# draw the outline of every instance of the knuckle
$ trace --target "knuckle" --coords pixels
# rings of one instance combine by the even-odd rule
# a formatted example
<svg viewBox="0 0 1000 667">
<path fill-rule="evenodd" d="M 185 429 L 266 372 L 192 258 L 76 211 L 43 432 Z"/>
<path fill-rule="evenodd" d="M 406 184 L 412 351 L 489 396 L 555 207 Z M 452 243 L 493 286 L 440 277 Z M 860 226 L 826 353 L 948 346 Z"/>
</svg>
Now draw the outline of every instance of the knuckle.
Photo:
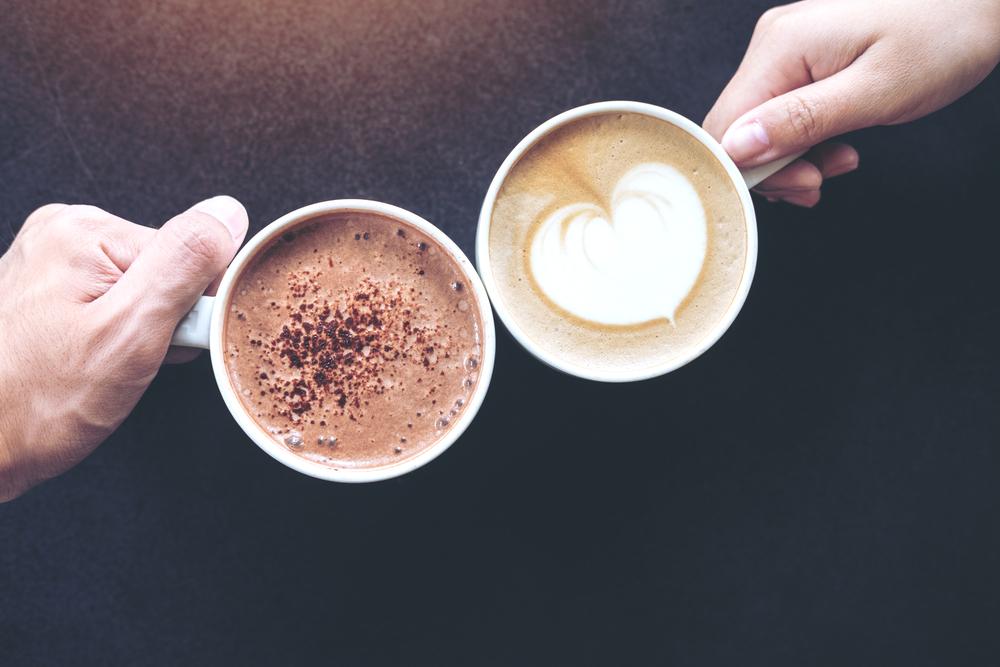
<svg viewBox="0 0 1000 667">
<path fill-rule="evenodd" d="M 774 26 L 781 19 L 786 16 L 788 11 L 786 6 L 775 6 L 762 13 L 757 22 L 756 29 L 760 31 L 768 29 Z"/>
<path fill-rule="evenodd" d="M 100 232 L 105 228 L 109 218 L 109 214 L 99 208 L 88 205 L 64 205 L 35 226 L 44 234 L 65 240 L 69 240 L 82 234 L 89 235 Z"/>
<path fill-rule="evenodd" d="M 54 216 L 54 222 L 63 222 L 76 231 L 94 232 L 102 230 L 109 221 L 110 214 L 97 207 L 89 205 L 71 205 L 61 211 Z"/>
<path fill-rule="evenodd" d="M 67 207 L 67 204 L 57 203 L 51 203 L 42 206 L 34 210 L 26 219 L 21 229 L 27 230 L 41 225 L 52 218 L 56 214 Z"/>
<path fill-rule="evenodd" d="M 61 214 L 54 217 L 46 223 L 41 231 L 47 236 L 53 237 L 58 240 L 69 240 L 83 230 L 83 227 L 71 215 Z"/>
<path fill-rule="evenodd" d="M 819 143 L 822 133 L 822 126 L 820 110 L 817 103 L 802 96 L 793 93 L 788 96 L 784 104 L 784 112 L 795 134 L 805 142 L 811 144 Z"/>
<path fill-rule="evenodd" d="M 106 218 L 109 214 L 104 210 L 92 205 L 82 204 L 75 204 L 67 206 L 59 212 L 59 216 L 63 216 L 73 218 L 79 220 L 100 220 Z"/>
</svg>

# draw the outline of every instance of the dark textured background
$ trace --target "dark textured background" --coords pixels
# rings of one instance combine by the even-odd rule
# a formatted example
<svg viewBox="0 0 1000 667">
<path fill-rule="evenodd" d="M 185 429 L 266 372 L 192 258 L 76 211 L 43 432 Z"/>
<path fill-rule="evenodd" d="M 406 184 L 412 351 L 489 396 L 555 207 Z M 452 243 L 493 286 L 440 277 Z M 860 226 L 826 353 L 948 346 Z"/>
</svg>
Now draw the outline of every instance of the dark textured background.
<svg viewBox="0 0 1000 667">
<path fill-rule="evenodd" d="M 761 246 L 757 277 L 744 313 L 711 353 L 663 379 L 623 387 L 585 383 L 547 370 L 501 333 L 493 386 L 477 422 L 448 454 L 415 474 L 377 485 L 349 486 L 314 481 L 284 468 L 259 451 L 232 422 L 211 380 L 207 361 L 165 369 L 126 424 L 83 465 L 0 509 L 0 665 L 145 665 L 301 664 L 312 658 L 343 665 L 811 665 L 988 665 L 1000 661 L 1000 410 L 997 177 L 1000 80 L 997 75 L 952 107 L 916 124 L 861 132 L 862 168 L 826 188 L 823 205 L 812 211 L 759 203 Z M 228 192 L 246 202 L 254 230 L 299 205 L 335 197 L 371 197 L 412 209 L 440 226 L 471 254 L 478 209 L 494 171 L 516 141 L 548 116 L 580 103 L 617 98 L 650 101 L 701 119 L 738 63 L 762 1 L 482 2 L 56 2 L 9 2 L 0 13 L 0 209 L 4 246 L 30 210 L 49 201 L 88 202 L 153 226 L 205 196 Z"/>
</svg>

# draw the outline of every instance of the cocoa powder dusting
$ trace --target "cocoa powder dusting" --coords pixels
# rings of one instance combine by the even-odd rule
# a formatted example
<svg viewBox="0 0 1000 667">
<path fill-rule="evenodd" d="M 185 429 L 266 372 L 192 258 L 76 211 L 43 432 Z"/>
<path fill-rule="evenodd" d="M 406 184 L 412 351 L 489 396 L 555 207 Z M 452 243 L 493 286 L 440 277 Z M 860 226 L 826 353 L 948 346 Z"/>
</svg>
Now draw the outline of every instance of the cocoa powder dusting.
<svg viewBox="0 0 1000 667">
<path fill-rule="evenodd" d="M 328 218 L 304 226 L 259 253 L 240 277 L 231 309 L 236 317 L 227 318 L 226 337 L 231 375 L 247 408 L 264 429 L 299 455 L 335 466 L 360 467 L 390 464 L 417 453 L 437 440 L 462 410 L 476 385 L 481 325 L 475 308 L 465 312 L 459 306 L 466 278 L 446 252 L 428 253 L 431 241 L 421 231 L 401 227 L 399 221 L 372 216 L 348 215 Z"/>
<path fill-rule="evenodd" d="M 284 325 L 268 347 L 300 376 L 292 381 L 278 379 L 266 383 L 267 392 L 282 396 L 284 405 L 278 408 L 277 414 L 284 417 L 307 414 L 317 407 L 336 405 L 340 413 L 356 416 L 351 408 L 358 408 L 364 395 L 385 393 L 384 374 L 389 363 L 411 357 L 417 350 L 422 364 L 429 372 L 436 364 L 435 345 L 430 341 L 448 336 L 434 328 L 415 325 L 412 319 L 412 310 L 402 308 L 405 302 L 401 286 L 396 281 L 381 285 L 366 277 L 344 301 L 332 304 L 328 299 L 314 298 L 298 304 L 289 324 Z M 293 297 L 317 293 L 321 274 L 289 273 L 288 284 Z M 265 373 L 261 373 L 261 380 L 269 380 Z"/>
</svg>

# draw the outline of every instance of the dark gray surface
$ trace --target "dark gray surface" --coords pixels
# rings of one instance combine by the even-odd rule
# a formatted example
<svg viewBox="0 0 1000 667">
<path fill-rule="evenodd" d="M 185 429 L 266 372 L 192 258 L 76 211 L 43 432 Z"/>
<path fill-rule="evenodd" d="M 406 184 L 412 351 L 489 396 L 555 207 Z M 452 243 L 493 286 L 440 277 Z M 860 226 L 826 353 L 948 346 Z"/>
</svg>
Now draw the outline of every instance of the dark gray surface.
<svg viewBox="0 0 1000 667">
<path fill-rule="evenodd" d="M 923 122 L 861 133 L 862 169 L 826 188 L 825 202 L 813 212 L 759 203 L 761 246 L 757 277 L 744 313 L 711 353 L 664 379 L 625 386 L 592 385 L 546 370 L 501 333 L 494 383 L 478 420 L 454 448 L 430 466 L 399 480 L 359 487 L 317 482 L 285 469 L 254 447 L 227 414 L 204 361 L 165 370 L 121 430 L 79 468 L 0 509 L 0 665 L 68 664 L 359 664 L 986 665 L 1000 660 L 1000 461 L 996 193 L 1000 83 L 996 74 L 973 94 Z M 11 233 L 36 206 L 51 201 L 88 202 L 151 226 L 205 196 L 228 192 L 246 203 L 255 229 L 301 204 L 337 197 L 373 197 L 412 209 L 441 227 L 471 254 L 479 205 L 495 170 L 515 142 L 542 120 L 571 106 L 603 99 L 638 99 L 701 119 L 739 61 L 762 2 L 333 2 L 21 2 L 0 11 L 0 212 Z"/>
</svg>

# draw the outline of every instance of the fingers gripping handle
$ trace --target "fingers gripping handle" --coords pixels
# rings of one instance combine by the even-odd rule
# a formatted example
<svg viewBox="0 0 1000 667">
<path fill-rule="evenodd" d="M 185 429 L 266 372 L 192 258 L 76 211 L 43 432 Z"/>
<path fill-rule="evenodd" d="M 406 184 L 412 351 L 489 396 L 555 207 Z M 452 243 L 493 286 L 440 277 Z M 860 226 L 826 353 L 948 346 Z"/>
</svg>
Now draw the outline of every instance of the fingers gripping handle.
<svg viewBox="0 0 1000 667">
<path fill-rule="evenodd" d="M 170 345 L 206 349 L 210 348 L 210 331 L 211 319 L 215 298 L 210 296 L 201 296 L 194 306 L 181 321 L 175 330 Z"/>
<path fill-rule="evenodd" d="M 805 154 L 805 150 L 756 167 L 740 170 L 746 183 L 748 188 L 754 187 Z"/>
</svg>

